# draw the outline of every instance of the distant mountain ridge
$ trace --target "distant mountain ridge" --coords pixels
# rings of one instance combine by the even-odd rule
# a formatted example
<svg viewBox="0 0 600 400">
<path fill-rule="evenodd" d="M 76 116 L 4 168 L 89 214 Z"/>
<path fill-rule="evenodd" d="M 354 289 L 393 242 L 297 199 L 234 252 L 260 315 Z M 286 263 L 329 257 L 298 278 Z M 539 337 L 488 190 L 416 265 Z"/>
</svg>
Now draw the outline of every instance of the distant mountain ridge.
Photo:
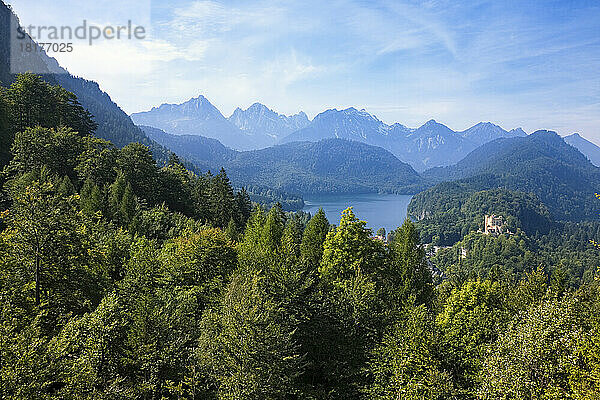
<svg viewBox="0 0 600 400">
<path fill-rule="evenodd" d="M 480 145 L 499 138 L 518 137 L 527 135 L 520 128 L 509 131 L 489 122 L 480 123 L 462 132 L 457 132 L 432 119 L 418 128 L 409 128 L 399 123 L 388 125 L 366 111 L 350 107 L 342 110 L 330 109 L 319 114 L 311 121 L 303 111 L 291 116 L 280 114 L 260 103 L 255 103 L 245 110 L 238 107 L 228 119 L 212 105 L 204 96 L 200 96 L 180 104 L 164 104 L 148 111 L 131 114 L 132 119 L 139 125 L 154 126 L 171 134 L 186 135 L 200 135 L 217 139 L 227 146 L 239 150 L 250 150 L 263 148 L 278 144 L 307 141 L 312 142 L 333 138 L 352 140 L 381 147 L 391 152 L 402 161 L 408 163 L 418 172 L 432 167 L 452 165 Z"/>
<path fill-rule="evenodd" d="M 256 136 L 265 134 L 273 139 L 272 146 L 281 138 L 299 129 L 306 127 L 310 122 L 306 114 L 302 111 L 294 115 L 288 116 L 279 114 L 260 103 L 254 103 L 244 111 L 238 107 L 228 119 L 232 123 L 241 130 Z"/>
<path fill-rule="evenodd" d="M 198 96 L 180 104 L 163 104 L 158 107 L 154 107 L 150 111 L 135 113 L 130 116 L 137 125 L 143 125 L 155 127 L 172 134 L 183 135 L 199 135 L 217 139 L 227 146 L 243 149 L 251 148 L 252 142 L 250 135 L 242 131 L 223 116 L 220 111 L 203 96 Z"/>
<path fill-rule="evenodd" d="M 466 130 L 457 133 L 479 146 L 486 143 L 500 138 L 519 137 L 526 136 L 526 133 L 520 128 L 514 129 L 510 131 L 505 130 L 499 126 L 490 122 L 481 122 Z"/>
<path fill-rule="evenodd" d="M 512 171 L 519 168 L 521 161 L 539 159 L 554 159 L 558 161 L 568 160 L 568 164 L 594 168 L 582 153 L 565 142 L 555 131 L 539 130 L 525 137 L 505 138 L 495 140 L 480 146 L 454 165 L 445 167 L 438 167 L 427 170 L 422 173 L 424 177 L 438 181 L 450 181 L 490 172 L 494 173 Z"/>
<path fill-rule="evenodd" d="M 293 133 L 287 137 L 283 138 L 282 143 L 297 141 L 317 141 L 327 138 L 336 138 L 360 141 L 369 140 L 378 140 L 382 135 L 386 136 L 389 131 L 389 127 L 375 117 L 363 110 L 358 110 L 352 107 L 344 110 L 331 109 L 318 114 L 308 126 Z M 329 135 L 323 135 L 323 131 L 327 131 Z"/>
<path fill-rule="evenodd" d="M 451 165 L 457 162 L 474 149 L 483 143 L 500 138 L 527 135 L 520 128 L 511 131 L 507 131 L 498 126 L 491 123 L 480 123 L 462 132 L 457 132 L 434 120 L 430 120 L 418 128 L 410 128 L 398 123 L 387 125 L 364 110 L 358 111 L 355 107 L 342 110 L 330 109 L 316 116 L 310 125 L 282 139 L 283 143 L 303 140 L 314 141 L 329 137 L 345 138 L 382 147 L 390 151 L 403 161 L 407 162 L 419 172 L 431 167 Z"/>
<path fill-rule="evenodd" d="M 447 165 L 453 164 L 461 159 L 472 150 L 477 147 L 477 145 L 459 135 L 446 126 L 432 119 L 417 129 L 413 129 L 406 134 L 405 140 L 407 143 L 402 145 L 410 156 L 410 162 L 415 163 L 422 161 L 418 169 L 420 171 L 430 166 Z"/>
<path fill-rule="evenodd" d="M 228 119 L 202 95 L 180 104 L 163 104 L 148 111 L 135 113 L 130 116 L 137 125 L 152 126 L 171 134 L 182 135 L 199 135 L 211 138 L 217 139 L 225 145 L 238 150 L 250 150 L 268 147 L 276 144 L 279 138 L 305 126 L 310 122 L 305 113 L 301 112 L 292 116 L 286 116 L 275 112 L 257 102 L 245 110 L 237 108 Z"/>
<path fill-rule="evenodd" d="M 391 153 L 382 148 L 344 139 L 327 139 L 317 142 L 296 142 L 250 151 L 237 151 L 226 147 L 217 140 L 196 135 L 172 135 L 158 129 L 144 126 L 143 128 L 151 138 L 193 162 L 202 169 L 217 170 L 224 167 L 234 184 L 255 185 L 277 189 L 292 193 L 306 194 L 339 192 L 350 193 L 376 193 L 382 191 L 409 194 L 415 193 L 425 188 L 425 182 L 413 168 L 399 160 Z"/>
<path fill-rule="evenodd" d="M 584 138 L 577 133 L 564 137 L 565 142 L 571 145 L 579 150 L 583 154 L 596 166 L 600 167 L 600 147 Z"/>
</svg>

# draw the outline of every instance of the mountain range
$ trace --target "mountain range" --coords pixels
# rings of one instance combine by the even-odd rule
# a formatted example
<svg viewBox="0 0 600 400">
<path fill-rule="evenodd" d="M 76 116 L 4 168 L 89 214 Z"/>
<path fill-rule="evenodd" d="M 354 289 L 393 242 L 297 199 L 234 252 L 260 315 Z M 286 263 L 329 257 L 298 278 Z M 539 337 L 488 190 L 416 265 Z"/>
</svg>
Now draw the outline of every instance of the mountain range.
<svg viewBox="0 0 600 400">
<path fill-rule="evenodd" d="M 301 112 L 292 116 L 286 116 L 275 112 L 257 102 L 245 110 L 238 107 L 228 119 L 202 95 L 181 104 L 163 104 L 148 111 L 131 114 L 131 118 L 136 124 L 155 127 L 175 135 L 199 135 L 216 139 L 229 147 L 240 150 L 248 150 L 264 148 L 274 145 L 283 137 L 306 126 L 310 123 L 305 113 Z"/>
<path fill-rule="evenodd" d="M 517 128 L 510 131 L 505 130 L 499 126 L 489 122 L 481 122 L 464 131 L 458 133 L 464 138 L 479 146 L 500 138 L 519 137 L 523 137 L 527 135 L 522 128 Z"/>
<path fill-rule="evenodd" d="M 237 108 L 230 117 L 226 117 L 202 95 L 180 104 L 164 104 L 148 111 L 131 114 L 131 117 L 136 124 L 155 127 L 175 135 L 200 135 L 216 139 L 227 146 L 237 150 L 248 150 L 259 149 L 278 144 L 307 141 L 317 142 L 323 139 L 335 138 L 352 140 L 384 148 L 392 153 L 402 161 L 408 163 L 419 172 L 431 167 L 452 165 L 481 144 L 500 138 L 526 136 L 525 132 L 520 128 L 509 131 L 489 122 L 478 124 L 464 131 L 457 132 L 432 119 L 418 128 L 410 128 L 398 123 L 388 125 L 366 111 L 351 107 L 343 110 L 330 109 L 318 114 L 311 122 L 303 111 L 291 116 L 279 114 L 258 102 L 244 110 Z"/>
<path fill-rule="evenodd" d="M 306 141 L 316 141 L 326 138 L 333 137 L 354 140 L 373 145 L 382 147 L 390 151 L 401 160 L 408 163 L 419 172 L 432 166 L 450 165 L 458 161 L 470 151 L 477 147 L 477 143 L 452 130 L 446 126 L 433 120 L 427 122 L 419 128 L 412 129 L 398 123 L 387 125 L 364 110 L 358 110 L 354 108 L 349 108 L 342 110 L 332 109 L 319 114 L 314 119 L 308 126 L 295 132 L 284 138 L 281 142 Z M 474 136 L 478 126 L 471 128 Z M 508 133 L 498 127 L 503 135 Z"/>
<path fill-rule="evenodd" d="M 308 194 L 319 193 L 370 193 L 382 191 L 400 193 L 415 193 L 427 186 L 421 177 L 411 166 L 397 159 L 393 154 L 382 148 L 344 139 L 325 139 L 318 142 L 293 142 L 257 150 L 241 151 L 230 149 L 215 139 L 194 135 L 172 135 L 154 127 L 141 126 L 148 136 L 194 163 L 203 170 L 218 171 L 221 167 L 225 168 L 234 185 L 255 185 L 277 189 L 292 193 Z"/>
<path fill-rule="evenodd" d="M 338 192 L 378 192 L 415 193 L 438 182 L 454 180 L 458 186 L 472 191 L 501 188 L 535 193 L 548 207 L 555 218 L 570 220 L 597 219 L 599 211 L 594 193 L 600 191 L 600 172 L 593 164 L 600 165 L 600 148 L 577 134 L 561 139 L 556 133 L 541 131 L 528 136 L 522 129 L 506 130 L 490 122 L 480 123 L 464 131 L 455 131 L 432 119 L 418 128 L 410 128 L 398 123 L 388 125 L 367 112 L 355 108 L 325 110 L 311 121 L 303 112 L 289 116 L 279 114 L 258 102 L 244 110 L 238 107 L 228 119 L 202 95 L 181 104 L 166 104 L 132 116 L 136 123 L 150 125 L 141 130 L 95 82 L 73 76 L 43 52 L 32 52 L 28 61 L 50 84 L 59 84 L 75 94 L 83 107 L 93 114 L 98 126 L 95 134 L 121 147 L 133 142 L 147 144 L 156 159 L 165 163 L 173 150 L 202 170 L 214 170 L 224 166 L 237 185 L 256 185 L 301 193 Z M 0 0 L 0 82 L 6 86 L 15 80 L 10 65 L 9 27 L 18 22 L 16 15 Z M 417 196 L 415 201 L 435 191 L 444 192 L 443 186 L 437 186 Z"/>
<path fill-rule="evenodd" d="M 301 111 L 295 115 L 287 116 L 279 114 L 260 103 L 254 103 L 244 111 L 238 107 L 228 119 L 231 123 L 244 132 L 257 137 L 264 135 L 272 139 L 270 145 L 277 143 L 280 139 L 292 133 L 309 125 L 310 121 L 305 113 Z"/>
<path fill-rule="evenodd" d="M 237 108 L 230 117 L 226 117 L 204 97 L 201 95 L 181 104 L 164 104 L 149 111 L 131 114 L 132 119 L 137 124 L 159 128 L 170 134 L 183 135 L 192 142 L 191 136 L 198 135 L 219 140 L 223 144 L 235 150 L 253 150 L 293 142 L 318 142 L 324 139 L 336 138 L 356 141 L 386 149 L 400 160 L 409 164 L 419 173 L 432 168 L 454 165 L 478 147 L 498 139 L 526 137 L 527 133 L 521 127 L 508 131 L 490 122 L 481 122 L 463 131 L 456 131 L 432 119 L 416 129 L 397 123 L 388 125 L 366 111 L 351 107 L 342 110 L 330 109 L 319 114 L 311 121 L 303 111 L 289 117 L 276 112 L 262 104 L 256 102 L 246 109 Z M 600 148 L 577 133 L 563 138 L 567 143 L 575 147 L 595 165 L 600 166 Z"/>
</svg>

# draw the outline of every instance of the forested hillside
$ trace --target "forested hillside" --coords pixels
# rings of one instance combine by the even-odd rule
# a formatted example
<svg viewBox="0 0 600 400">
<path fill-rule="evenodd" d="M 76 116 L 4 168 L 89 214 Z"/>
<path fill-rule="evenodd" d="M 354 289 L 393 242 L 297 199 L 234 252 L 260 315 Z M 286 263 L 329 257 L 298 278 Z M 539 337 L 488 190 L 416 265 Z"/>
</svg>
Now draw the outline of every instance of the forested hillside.
<svg viewBox="0 0 600 400">
<path fill-rule="evenodd" d="M 347 193 L 370 193 L 382 191 L 401 193 L 413 193 L 423 188 L 423 180 L 409 165 L 402 162 L 384 149 L 356 142 L 339 139 L 328 139 L 315 143 L 293 143 L 247 152 L 241 152 L 225 166 L 234 180 L 278 188 L 291 192 L 304 193 L 342 192 Z"/>
<path fill-rule="evenodd" d="M 192 162 L 202 170 L 206 170 L 223 167 L 227 162 L 235 157 L 238 152 L 225 146 L 219 140 L 198 135 L 175 135 L 169 134 L 160 129 L 148 126 L 142 125 L 140 127 L 150 138 L 184 157 Z"/>
<path fill-rule="evenodd" d="M 452 245 L 471 232 L 483 229 L 484 216 L 492 214 L 501 215 L 507 219 L 507 227 L 510 231 L 515 232 L 520 229 L 530 235 L 545 234 L 553 227 L 554 223 L 546 206 L 534 194 L 503 189 L 495 189 L 480 191 L 475 191 L 466 184 L 454 182 L 446 182 L 418 194 L 412 199 L 408 209 L 409 216 L 418 222 L 422 240 L 427 243 L 432 243 L 436 245 Z"/>
<path fill-rule="evenodd" d="M 145 145 L 131 144 L 121 148 L 93 136 L 94 121 L 71 93 L 26 74 L 0 93 L 0 133 L 3 155 L 0 256 L 0 396 L 7 399 L 267 399 L 592 399 L 597 397 L 600 378 L 600 290 L 597 242 L 600 226 L 594 223 L 553 225 L 549 232 L 527 228 L 549 224 L 548 213 L 534 196 L 504 191 L 473 193 L 458 211 L 468 222 L 481 211 L 495 210 L 487 200 L 500 198 L 501 213 L 517 207 L 514 235 L 487 236 L 472 232 L 451 248 L 441 250 L 428 260 L 415 224 L 405 221 L 388 244 L 372 238 L 372 232 L 347 208 L 336 227 L 331 225 L 321 210 L 308 221 L 305 215 L 285 214 L 277 203 L 268 211 L 252 206 L 244 189 L 236 193 L 223 170 L 217 174 L 196 175 L 186 170 L 176 157 L 159 167 Z"/>
<path fill-rule="evenodd" d="M 533 193 L 547 206 L 554 219 L 575 221 L 588 220 L 597 220 L 600 212 L 599 204 L 593 194 L 600 191 L 600 169 L 591 164 L 588 159 L 575 148 L 567 144 L 556 133 L 548 131 L 538 131 L 526 137 L 500 139 L 481 146 L 455 165 L 443 168 L 434 168 L 423 173 L 424 178 L 436 182 L 458 180 L 458 184 L 469 192 L 497 188 Z M 434 188 L 420 197 L 442 190 Z"/>
<path fill-rule="evenodd" d="M 191 161 L 204 170 L 225 168 L 235 184 L 248 184 L 278 189 L 291 193 L 309 194 L 316 193 L 374 193 L 381 192 L 404 193 L 415 193 L 426 187 L 423 179 L 407 164 L 400 161 L 392 154 L 382 148 L 344 139 L 326 139 L 315 143 L 309 142 L 298 142 L 270 147 L 265 149 L 241 152 L 229 149 L 216 140 L 196 135 L 171 135 L 155 128 L 144 126 L 144 130 L 150 137 Z"/>
</svg>

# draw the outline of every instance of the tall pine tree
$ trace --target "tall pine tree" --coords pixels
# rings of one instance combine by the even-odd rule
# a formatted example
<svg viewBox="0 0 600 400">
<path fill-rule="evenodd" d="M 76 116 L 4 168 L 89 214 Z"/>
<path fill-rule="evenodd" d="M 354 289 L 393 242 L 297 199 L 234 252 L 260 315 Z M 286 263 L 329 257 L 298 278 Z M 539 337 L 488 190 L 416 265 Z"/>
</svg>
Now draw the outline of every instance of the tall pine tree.
<svg viewBox="0 0 600 400">
<path fill-rule="evenodd" d="M 223 228 L 226 227 L 232 217 L 234 217 L 233 212 L 235 208 L 235 199 L 233 189 L 224 169 L 222 168 L 219 173 L 211 179 L 210 183 L 209 196 L 211 220 L 215 226 Z"/>
<path fill-rule="evenodd" d="M 302 261 L 306 264 L 312 266 L 315 270 L 320 264 L 323 252 L 323 245 L 330 228 L 330 225 L 322 208 L 321 207 L 308 223 L 304 232 L 300 248 Z"/>
</svg>

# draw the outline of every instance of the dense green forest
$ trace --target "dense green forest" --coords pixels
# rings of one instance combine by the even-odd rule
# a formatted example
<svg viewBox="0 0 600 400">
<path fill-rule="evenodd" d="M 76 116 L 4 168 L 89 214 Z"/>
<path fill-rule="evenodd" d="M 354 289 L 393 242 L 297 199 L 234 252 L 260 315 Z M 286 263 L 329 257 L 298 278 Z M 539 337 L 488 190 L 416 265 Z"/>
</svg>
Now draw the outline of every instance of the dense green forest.
<svg viewBox="0 0 600 400">
<path fill-rule="evenodd" d="M 244 188 L 248 194 L 252 202 L 259 204 L 266 208 L 270 208 L 278 203 L 279 203 L 284 211 L 298 211 L 303 209 L 305 204 L 302 196 L 292 194 L 278 190 L 262 186 L 250 185 L 245 185 Z"/>
<path fill-rule="evenodd" d="M 198 169 L 203 171 L 218 170 L 229 165 L 239 152 L 226 147 L 217 140 L 202 136 L 184 135 L 170 135 L 159 129 L 147 126 L 142 126 L 143 131 L 152 139 L 181 155 L 191 162 Z M 276 203 L 280 203 L 284 211 L 299 211 L 305 206 L 302 196 L 275 189 L 271 186 L 264 186 L 257 184 L 251 184 L 252 180 L 237 180 L 232 183 L 244 186 L 253 202 L 259 203 L 270 208 Z"/>
<path fill-rule="evenodd" d="M 506 219 L 507 227 L 510 231 L 515 232 L 520 229 L 531 235 L 538 233 L 545 234 L 553 227 L 554 223 L 546 206 L 534 194 L 504 189 L 496 189 L 476 191 L 466 184 L 461 182 L 444 182 L 413 197 L 408 209 L 409 216 L 418 222 L 421 238 L 424 243 L 431 243 L 435 245 L 452 245 L 470 232 L 482 229 L 485 215 L 494 214 L 501 215 Z"/>
<path fill-rule="evenodd" d="M 372 238 L 373 233 L 348 208 L 334 227 L 321 210 L 309 219 L 303 214 L 285 213 L 277 203 L 268 211 L 252 205 L 247 192 L 234 190 L 225 172 L 200 175 L 187 171 L 175 155 L 163 166 L 157 165 L 148 146 L 134 143 L 120 149 L 93 134 L 97 124 L 72 94 L 33 75 L 22 75 L 0 95 L 0 132 L 3 167 L 0 248 L 0 398 L 13 399 L 509 399 L 595 399 L 600 395 L 600 285 L 596 247 L 589 243 L 600 235 L 596 223 L 551 225 L 547 211 L 534 196 L 504 192 L 494 193 L 509 202 L 523 204 L 521 214 L 514 215 L 515 235 L 485 236 L 472 232 L 428 260 L 415 224 L 407 220 L 386 244 Z M 468 220 L 488 193 L 473 193 L 459 212 Z"/>
<path fill-rule="evenodd" d="M 558 272 L 570 287 L 576 287 L 593 279 L 598 263 L 596 247 L 592 244 L 600 235 L 600 221 L 577 222 L 555 221 L 544 203 L 534 194 L 503 189 L 476 191 L 462 181 L 442 183 L 415 196 L 409 207 L 409 214 L 416 222 L 421 241 L 427 243 L 432 253 L 435 245 L 438 249 L 431 258 L 432 263 L 442 273 L 462 282 L 467 279 L 486 279 L 490 277 L 516 282 L 528 265 L 542 266 L 546 272 Z M 499 214 L 504 218 L 506 228 L 510 233 L 498 237 L 481 234 L 484 227 L 484 215 Z"/>
</svg>

